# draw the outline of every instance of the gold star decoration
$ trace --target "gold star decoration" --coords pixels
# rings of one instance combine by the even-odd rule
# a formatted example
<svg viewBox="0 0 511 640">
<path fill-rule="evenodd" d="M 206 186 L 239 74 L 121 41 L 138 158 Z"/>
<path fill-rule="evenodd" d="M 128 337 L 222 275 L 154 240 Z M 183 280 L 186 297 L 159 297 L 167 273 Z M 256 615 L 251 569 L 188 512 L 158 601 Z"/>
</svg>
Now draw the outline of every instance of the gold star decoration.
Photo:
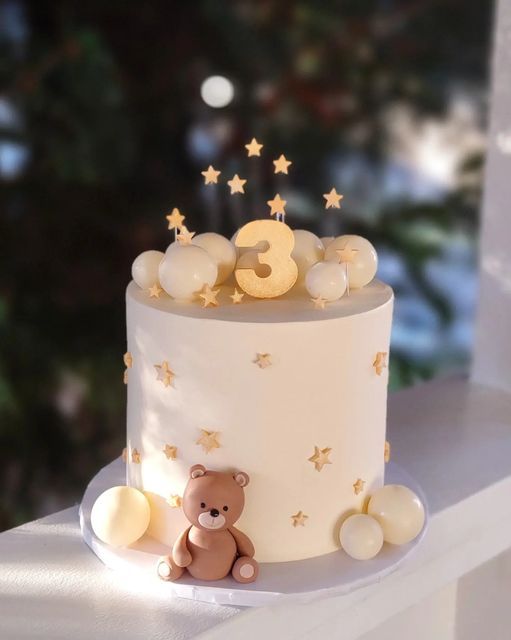
<svg viewBox="0 0 511 640">
<path fill-rule="evenodd" d="M 190 245 L 193 238 L 196 232 L 190 232 L 186 226 L 183 224 L 180 228 L 179 234 L 177 236 L 177 240 L 180 244 L 184 246 L 186 245 Z"/>
<path fill-rule="evenodd" d="M 201 429 L 201 435 L 195 444 L 202 446 L 205 452 L 208 453 L 217 448 L 221 446 L 218 440 L 219 436 L 219 432 L 204 430 L 206 429 Z"/>
<path fill-rule="evenodd" d="M 239 293 L 237 289 L 235 286 L 233 294 L 229 296 L 232 300 L 232 304 L 240 304 L 244 296 L 244 293 L 240 292 Z"/>
<path fill-rule="evenodd" d="M 270 215 L 272 216 L 278 214 L 285 214 L 285 206 L 287 203 L 287 201 L 281 198 L 279 194 L 276 194 L 273 200 L 266 201 L 270 208 Z"/>
<path fill-rule="evenodd" d="M 162 451 L 163 451 L 168 461 L 169 460 L 175 460 L 177 456 L 177 447 L 172 445 L 166 444 Z"/>
<path fill-rule="evenodd" d="M 201 173 L 204 177 L 206 186 L 207 185 L 212 184 L 217 184 L 218 182 L 218 176 L 219 176 L 221 172 L 217 170 L 215 170 L 213 166 L 210 165 L 206 171 L 202 171 Z"/>
<path fill-rule="evenodd" d="M 325 309 L 325 307 L 327 300 L 320 296 L 315 297 L 317 298 L 311 298 L 311 300 L 314 304 L 316 309 Z"/>
<path fill-rule="evenodd" d="M 182 505 L 182 498 L 178 495 L 171 495 L 167 501 L 168 504 L 173 508 L 180 508 Z"/>
<path fill-rule="evenodd" d="M 233 178 L 227 182 L 231 190 L 230 192 L 231 194 L 240 193 L 245 194 L 244 186 L 247 181 L 246 179 L 241 179 L 236 173 Z"/>
<path fill-rule="evenodd" d="M 359 478 L 358 478 L 356 482 L 353 485 L 353 487 L 355 495 L 359 495 L 363 490 L 364 489 L 365 481 Z"/>
<path fill-rule="evenodd" d="M 305 526 L 307 520 L 309 516 L 305 515 L 301 510 L 295 514 L 291 516 L 292 522 L 292 526 L 296 528 L 298 526 Z"/>
<path fill-rule="evenodd" d="M 260 156 L 261 154 L 261 150 L 263 147 L 263 145 L 257 142 L 258 141 L 254 138 L 253 137 L 250 143 L 245 145 L 246 150 L 247 149 L 248 153 L 248 157 L 256 156 Z"/>
<path fill-rule="evenodd" d="M 127 368 L 131 368 L 133 363 L 133 359 L 132 355 L 128 350 L 123 356 L 123 361 L 125 365 Z"/>
<path fill-rule="evenodd" d="M 337 193 L 336 189 L 333 187 L 329 193 L 323 195 L 326 201 L 325 205 L 325 209 L 334 208 L 341 209 L 340 201 L 343 197 L 343 195 Z"/>
<path fill-rule="evenodd" d="M 159 298 L 163 290 L 161 287 L 159 287 L 158 283 L 154 283 L 148 290 L 149 292 L 149 296 L 152 298 Z"/>
<path fill-rule="evenodd" d="M 341 250 L 337 250 L 336 252 L 338 256 L 340 263 L 344 263 L 349 264 L 353 263 L 359 250 L 350 247 L 347 243 Z"/>
<path fill-rule="evenodd" d="M 203 299 L 203 307 L 208 307 L 209 305 L 216 306 L 220 305 L 217 299 L 218 292 L 219 294 L 220 289 L 213 290 L 209 285 L 205 285 L 203 288 L 201 293 L 199 293 L 199 297 Z"/>
<path fill-rule="evenodd" d="M 271 358 L 271 354 L 265 353 L 257 353 L 254 362 L 259 368 L 264 369 L 272 365 Z"/>
<path fill-rule="evenodd" d="M 281 155 L 278 159 L 273 161 L 274 166 L 275 166 L 274 172 L 275 174 L 279 173 L 288 174 L 288 168 L 292 163 L 293 162 L 287 160 L 283 154 L 281 154 Z"/>
<path fill-rule="evenodd" d="M 314 454 L 307 460 L 314 464 L 316 471 L 321 471 L 326 464 L 332 464 L 328 457 L 332 449 L 327 447 L 328 448 L 319 449 L 316 445 L 314 448 Z"/>
<path fill-rule="evenodd" d="M 384 462 L 387 463 L 390 461 L 391 455 L 391 446 L 389 442 L 387 441 L 385 441 L 384 454 Z"/>
<path fill-rule="evenodd" d="M 128 459 L 128 451 L 126 447 L 124 447 L 122 451 L 122 457 L 121 455 L 123 462 L 125 462 L 126 463 Z"/>
<path fill-rule="evenodd" d="M 128 369 L 125 369 L 123 376 L 123 382 L 126 386 L 128 383 Z"/>
<path fill-rule="evenodd" d="M 136 448 L 134 449 L 133 450 L 131 456 L 132 462 L 136 464 L 140 464 L 141 462 L 141 456 L 138 450 Z"/>
<path fill-rule="evenodd" d="M 377 352 L 374 362 L 373 361 L 373 366 L 377 375 L 381 376 L 383 369 L 387 367 L 387 363 L 386 360 L 387 356 L 387 352 Z"/>
<path fill-rule="evenodd" d="M 171 213 L 166 216 L 166 218 L 168 221 L 168 229 L 181 229 L 183 225 L 183 221 L 185 220 L 185 216 L 181 214 L 178 208 L 174 208 Z"/>
<path fill-rule="evenodd" d="M 169 367 L 168 361 L 163 361 L 161 365 L 153 365 L 157 371 L 157 380 L 162 382 L 165 387 L 169 387 L 172 383 L 175 376 L 174 372 Z"/>
</svg>

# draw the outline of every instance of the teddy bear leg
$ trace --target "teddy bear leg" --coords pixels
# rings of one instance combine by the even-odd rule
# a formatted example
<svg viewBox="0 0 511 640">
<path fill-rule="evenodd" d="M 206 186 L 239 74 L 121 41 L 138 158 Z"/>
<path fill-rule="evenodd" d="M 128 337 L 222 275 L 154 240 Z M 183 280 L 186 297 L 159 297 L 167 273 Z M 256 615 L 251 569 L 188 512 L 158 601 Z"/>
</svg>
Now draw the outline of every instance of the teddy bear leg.
<svg viewBox="0 0 511 640">
<path fill-rule="evenodd" d="M 250 583 L 255 581 L 259 572 L 259 568 L 258 564 L 254 559 L 247 556 L 242 556 L 235 561 L 232 570 L 232 576 L 237 582 L 244 583 Z"/>
<path fill-rule="evenodd" d="M 165 581 L 174 581 L 181 577 L 184 571 L 184 569 L 176 565 L 171 556 L 162 556 L 159 560 L 157 566 L 157 571 L 159 578 Z"/>
</svg>

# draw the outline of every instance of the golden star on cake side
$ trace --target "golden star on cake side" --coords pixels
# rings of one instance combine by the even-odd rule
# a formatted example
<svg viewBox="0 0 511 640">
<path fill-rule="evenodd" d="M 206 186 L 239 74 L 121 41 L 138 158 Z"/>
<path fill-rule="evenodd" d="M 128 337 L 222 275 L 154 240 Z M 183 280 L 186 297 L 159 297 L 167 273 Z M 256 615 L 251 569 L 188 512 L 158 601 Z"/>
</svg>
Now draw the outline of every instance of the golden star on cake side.
<svg viewBox="0 0 511 640">
<path fill-rule="evenodd" d="M 353 263 L 357 255 L 358 250 L 350 247 L 347 243 L 346 246 L 340 250 L 337 250 L 336 252 L 339 258 L 339 263 L 345 263 L 349 264 Z"/>
<path fill-rule="evenodd" d="M 232 304 L 240 304 L 244 296 L 244 293 L 238 291 L 236 287 L 235 286 L 233 294 L 229 296 L 232 300 Z"/>
<path fill-rule="evenodd" d="M 159 287 L 158 283 L 153 284 L 148 290 L 149 292 L 149 296 L 152 298 L 159 298 L 161 294 L 163 291 L 163 289 Z"/>
<path fill-rule="evenodd" d="M 314 464 L 316 471 L 321 471 L 326 464 L 332 464 L 329 458 L 330 453 L 333 449 L 326 447 L 328 448 L 319 449 L 316 445 L 314 448 L 314 454 L 307 460 Z"/>
<path fill-rule="evenodd" d="M 185 216 L 181 214 L 178 208 L 174 208 L 171 213 L 166 216 L 166 218 L 168 221 L 168 229 L 180 229 L 183 225 L 183 221 L 185 220 Z"/>
<path fill-rule="evenodd" d="M 193 238 L 196 232 L 190 232 L 186 226 L 183 224 L 177 236 L 177 240 L 179 244 L 185 246 L 190 245 Z"/>
<path fill-rule="evenodd" d="M 128 452 L 127 447 L 124 447 L 122 451 L 122 455 L 121 455 L 123 462 L 127 462 L 128 460 Z"/>
<path fill-rule="evenodd" d="M 257 353 L 254 362 L 259 368 L 264 369 L 272 365 L 271 359 L 271 355 L 267 353 Z"/>
<path fill-rule="evenodd" d="M 199 297 L 203 299 L 203 307 L 208 307 L 209 305 L 216 306 L 220 305 L 217 299 L 218 292 L 219 294 L 220 289 L 213 290 L 209 285 L 205 285 L 201 293 L 199 293 Z"/>
<path fill-rule="evenodd" d="M 292 163 L 292 161 L 288 161 L 282 153 L 278 159 L 273 161 L 275 167 L 274 172 L 275 174 L 279 173 L 288 174 L 288 168 Z"/>
<path fill-rule="evenodd" d="M 391 455 L 391 446 L 389 442 L 387 441 L 385 442 L 384 453 L 384 462 L 387 463 L 390 461 Z"/>
<path fill-rule="evenodd" d="M 202 447 L 206 453 L 210 453 L 213 450 L 219 448 L 221 446 L 218 440 L 219 436 L 219 432 L 211 431 L 205 429 L 201 429 L 201 435 L 195 444 L 202 446 Z"/>
<path fill-rule="evenodd" d="M 227 182 L 231 190 L 230 193 L 233 194 L 240 193 L 245 194 L 244 188 L 244 184 L 245 185 L 247 181 L 246 179 L 241 179 L 236 173 L 233 178 Z"/>
<path fill-rule="evenodd" d="M 309 516 L 305 515 L 301 510 L 295 514 L 291 516 L 292 522 L 292 526 L 294 527 L 301 526 L 305 526 L 307 520 Z"/>
<path fill-rule="evenodd" d="M 381 376 L 383 369 L 387 367 L 386 358 L 388 353 L 384 352 L 377 352 L 375 359 L 373 363 L 373 366 L 377 375 Z"/>
<path fill-rule="evenodd" d="M 177 447 L 172 445 L 166 444 L 165 445 L 165 446 L 163 450 L 162 450 L 168 460 L 175 460 L 177 456 Z"/>
<path fill-rule="evenodd" d="M 178 495 L 171 495 L 167 501 L 168 504 L 173 508 L 180 508 L 182 505 L 182 498 Z"/>
<path fill-rule="evenodd" d="M 128 383 L 128 369 L 125 369 L 123 376 L 123 383 L 127 385 Z"/>
<path fill-rule="evenodd" d="M 133 363 L 133 359 L 132 355 L 128 350 L 123 356 L 123 361 L 125 365 L 127 368 L 131 368 Z"/>
<path fill-rule="evenodd" d="M 327 300 L 320 296 L 315 297 L 317 298 L 311 298 L 311 300 L 314 304 L 316 309 L 325 309 L 325 307 Z"/>
<path fill-rule="evenodd" d="M 211 184 L 217 184 L 218 182 L 218 176 L 219 176 L 221 172 L 217 170 L 215 170 L 213 166 L 209 165 L 208 169 L 206 171 L 202 171 L 201 174 L 204 176 L 206 185 Z"/>
<path fill-rule="evenodd" d="M 356 482 L 353 485 L 353 487 L 355 495 L 359 495 L 363 490 L 364 489 L 365 481 L 359 478 L 358 478 Z"/>
<path fill-rule="evenodd" d="M 172 383 L 175 376 L 174 372 L 170 369 L 168 361 L 163 361 L 161 365 L 153 365 L 157 371 L 157 380 L 162 382 L 165 387 L 169 387 Z"/>
<path fill-rule="evenodd" d="M 266 201 L 270 208 L 270 215 L 272 216 L 278 214 L 285 214 L 285 206 L 287 203 L 287 201 L 281 198 L 279 194 L 276 194 L 273 200 Z"/>
<path fill-rule="evenodd" d="M 260 152 L 263 147 L 263 145 L 257 142 L 258 141 L 254 138 L 253 137 L 250 143 L 245 145 L 246 150 L 247 149 L 248 153 L 248 157 L 256 156 L 260 156 L 261 154 Z"/>
<path fill-rule="evenodd" d="M 141 455 L 137 449 L 135 449 L 137 448 L 133 449 L 131 456 L 132 462 L 136 464 L 140 464 L 141 462 Z"/>
<path fill-rule="evenodd" d="M 337 193 L 336 189 L 332 187 L 332 190 L 328 193 L 323 195 L 326 201 L 325 205 L 325 209 L 331 208 L 335 208 L 339 209 L 341 208 L 340 204 L 340 200 L 343 199 L 343 195 Z"/>
</svg>

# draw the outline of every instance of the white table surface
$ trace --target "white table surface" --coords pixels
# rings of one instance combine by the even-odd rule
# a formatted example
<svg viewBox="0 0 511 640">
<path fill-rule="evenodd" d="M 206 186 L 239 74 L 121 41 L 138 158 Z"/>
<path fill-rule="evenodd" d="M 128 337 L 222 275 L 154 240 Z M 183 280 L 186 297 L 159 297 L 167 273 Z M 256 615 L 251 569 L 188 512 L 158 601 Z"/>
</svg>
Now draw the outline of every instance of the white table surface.
<svg viewBox="0 0 511 640">
<path fill-rule="evenodd" d="M 413 557 L 393 574 L 380 582 L 350 594 L 304 605 L 287 605 L 247 610 L 169 598 L 168 593 L 158 581 L 135 581 L 106 569 L 84 544 L 80 536 L 76 506 L 0 535 L 0 638 L 10 640 L 33 638 L 74 639 L 123 638 L 127 640 L 207 638 L 298 638 L 335 637 L 347 640 L 367 633 L 394 615 L 440 589 L 511 546 L 511 395 L 457 380 L 440 380 L 392 395 L 389 410 L 389 436 L 394 460 L 413 475 L 427 494 L 431 516 L 428 533 Z"/>
</svg>

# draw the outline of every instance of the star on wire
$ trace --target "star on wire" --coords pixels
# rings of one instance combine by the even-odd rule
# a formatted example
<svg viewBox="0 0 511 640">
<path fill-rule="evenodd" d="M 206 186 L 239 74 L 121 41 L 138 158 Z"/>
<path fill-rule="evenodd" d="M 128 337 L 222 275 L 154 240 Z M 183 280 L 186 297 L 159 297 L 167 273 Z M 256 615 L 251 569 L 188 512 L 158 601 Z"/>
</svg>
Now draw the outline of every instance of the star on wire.
<svg viewBox="0 0 511 640">
<path fill-rule="evenodd" d="M 274 172 L 275 174 L 279 173 L 288 174 L 288 168 L 292 163 L 292 161 L 288 161 L 282 153 L 278 159 L 273 161 L 275 167 Z"/>
<path fill-rule="evenodd" d="M 178 208 L 174 208 L 171 213 L 166 216 L 166 218 L 168 221 L 168 227 L 170 230 L 175 229 L 181 229 L 183 225 L 184 219 L 185 221 L 185 216 L 181 214 Z"/>
<path fill-rule="evenodd" d="M 276 194 L 273 200 L 266 201 L 270 208 L 270 215 L 272 216 L 277 214 L 281 214 L 285 215 L 285 206 L 287 203 L 287 201 L 281 198 L 279 194 Z"/>
<path fill-rule="evenodd" d="M 207 307 L 210 305 L 215 306 L 219 305 L 218 299 L 217 301 L 217 296 L 220 290 L 218 289 L 212 290 L 210 286 L 206 284 L 203 288 L 202 292 L 198 294 L 203 301 L 203 307 Z"/>
<path fill-rule="evenodd" d="M 329 456 L 332 449 L 327 447 L 328 448 L 319 449 L 316 445 L 314 448 L 314 454 L 307 460 L 314 464 L 316 471 L 321 471 L 326 464 L 331 464 L 333 463 L 329 460 Z"/>
<path fill-rule="evenodd" d="M 178 495 L 171 495 L 167 501 L 170 507 L 175 508 L 180 508 L 182 505 L 182 498 Z"/>
<path fill-rule="evenodd" d="M 182 225 L 176 239 L 183 246 L 190 245 L 195 234 L 195 232 L 190 232 L 186 226 Z"/>
<path fill-rule="evenodd" d="M 339 262 L 349 264 L 353 263 L 359 250 L 351 248 L 347 243 L 341 250 L 337 250 L 336 252 L 339 258 Z"/>
<path fill-rule="evenodd" d="M 233 178 L 227 182 L 231 190 L 230 193 L 233 194 L 240 193 L 245 194 L 244 186 L 247 181 L 246 179 L 241 179 L 238 174 L 235 174 Z"/>
<path fill-rule="evenodd" d="M 175 376 L 174 372 L 170 369 L 168 361 L 163 361 L 161 365 L 154 365 L 157 372 L 157 380 L 162 382 L 165 387 L 169 387 L 172 383 Z"/>
<path fill-rule="evenodd" d="M 335 188 L 332 188 L 329 193 L 323 195 L 326 201 L 325 205 L 325 209 L 334 208 L 341 209 L 340 201 L 345 196 L 338 194 Z"/>
<path fill-rule="evenodd" d="M 245 149 L 246 148 L 248 153 L 248 157 L 256 156 L 260 156 L 261 154 L 261 150 L 263 147 L 263 145 L 257 142 L 258 141 L 254 138 L 253 137 L 250 143 L 245 145 Z"/>
<path fill-rule="evenodd" d="M 221 173 L 221 171 L 215 170 L 213 166 L 210 165 L 206 171 L 202 171 L 201 173 L 204 177 L 206 186 L 207 185 L 212 184 L 217 184 L 218 182 L 218 177 Z"/>
</svg>

